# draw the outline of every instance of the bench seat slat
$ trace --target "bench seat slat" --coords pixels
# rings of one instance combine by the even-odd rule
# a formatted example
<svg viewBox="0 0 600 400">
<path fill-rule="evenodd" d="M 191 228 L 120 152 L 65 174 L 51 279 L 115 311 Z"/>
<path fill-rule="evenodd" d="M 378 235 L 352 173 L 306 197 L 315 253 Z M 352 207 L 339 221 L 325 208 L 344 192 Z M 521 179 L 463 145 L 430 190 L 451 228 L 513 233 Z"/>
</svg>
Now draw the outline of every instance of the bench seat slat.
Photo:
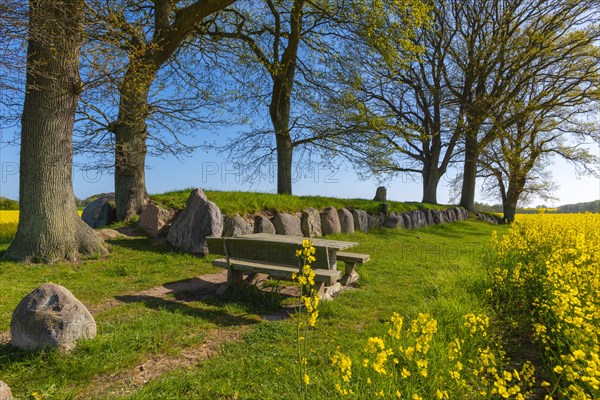
<svg viewBox="0 0 600 400">
<path fill-rule="evenodd" d="M 359 263 L 365 263 L 369 261 L 370 260 L 370 256 L 371 255 L 346 252 L 337 252 L 336 257 L 338 261 L 348 262 Z"/>
<path fill-rule="evenodd" d="M 271 276 L 288 279 L 291 279 L 293 273 L 298 273 L 298 267 L 284 266 L 272 263 L 251 261 L 250 260 L 230 259 L 229 264 L 225 258 L 213 260 L 212 264 L 219 267 L 228 268 L 230 264 L 233 269 L 240 271 L 260 273 L 265 273 Z M 340 279 L 342 275 L 341 271 L 325 269 L 314 269 L 315 277 L 315 281 L 332 284 L 336 282 Z"/>
</svg>

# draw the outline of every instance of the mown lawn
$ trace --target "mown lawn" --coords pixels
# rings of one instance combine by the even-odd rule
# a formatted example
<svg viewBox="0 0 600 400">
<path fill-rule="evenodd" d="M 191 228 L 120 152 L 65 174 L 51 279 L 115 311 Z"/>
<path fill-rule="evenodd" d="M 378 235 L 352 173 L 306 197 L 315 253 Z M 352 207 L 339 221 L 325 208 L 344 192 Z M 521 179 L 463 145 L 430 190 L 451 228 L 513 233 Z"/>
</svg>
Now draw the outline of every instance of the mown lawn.
<svg viewBox="0 0 600 400">
<path fill-rule="evenodd" d="M 216 271 L 209 261 L 174 252 L 168 245 L 156 246 L 144 238 L 111 241 L 111 254 L 107 259 L 89 260 L 79 264 L 25 265 L 3 262 L 0 266 L 0 332 L 8 329 L 12 312 L 22 297 L 45 281 L 59 283 L 69 288 L 85 305 L 102 310 L 95 315 L 98 326 L 98 338 L 82 344 L 69 355 L 51 351 L 38 354 L 25 354 L 12 349 L 8 344 L 0 344 L 0 378 L 9 384 L 17 398 L 29 398 L 34 393 L 44 399 L 89 398 L 180 399 L 285 399 L 303 398 L 298 391 L 295 326 L 292 320 L 266 321 L 260 316 L 279 309 L 279 297 L 247 289 L 235 291 L 220 298 L 181 302 L 170 299 L 142 298 L 103 309 L 102 304 L 151 287 Z M 311 377 L 308 394 L 313 398 L 336 397 L 330 360 L 336 348 L 360 358 L 366 339 L 383 332 L 392 312 L 398 312 L 408 320 L 420 313 L 430 313 L 438 322 L 441 344 L 452 339 L 462 327 L 464 314 L 486 310 L 487 276 L 480 263 L 493 230 L 504 229 L 476 222 L 462 222 L 416 230 L 377 230 L 368 234 L 338 235 L 337 239 L 357 241 L 361 244 L 352 251 L 371 254 L 372 261 L 359 270 L 361 277 L 359 287 L 344 292 L 332 301 L 321 305 L 319 322 L 309 337 L 308 371 Z M 225 344 L 217 356 L 193 365 L 166 371 L 143 386 L 130 385 L 115 378 L 150 359 L 182 357 L 182 353 L 206 340 L 207 334 L 246 326 L 242 340 Z M 9 238 L 4 234 L 0 252 L 7 248 Z M 103 393 L 94 392 L 98 382 L 103 382 Z M 432 364 L 432 372 L 445 366 Z"/>
</svg>

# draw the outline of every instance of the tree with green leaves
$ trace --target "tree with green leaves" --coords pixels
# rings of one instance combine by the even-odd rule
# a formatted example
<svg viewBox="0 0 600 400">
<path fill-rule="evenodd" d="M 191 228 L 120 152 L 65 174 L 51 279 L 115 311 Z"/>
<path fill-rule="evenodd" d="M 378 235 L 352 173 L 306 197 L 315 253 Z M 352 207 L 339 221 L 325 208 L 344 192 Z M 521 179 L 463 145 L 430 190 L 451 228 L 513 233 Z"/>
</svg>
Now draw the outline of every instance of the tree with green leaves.
<svg viewBox="0 0 600 400">
<path fill-rule="evenodd" d="M 277 192 L 292 194 L 293 157 L 301 148 L 322 151 L 331 151 L 335 146 L 335 138 L 341 134 L 340 129 L 325 129 L 320 115 L 324 94 L 330 92 L 328 80 L 332 65 L 339 56 L 337 46 L 343 40 L 351 41 L 349 31 L 361 29 L 366 37 L 368 31 L 383 42 L 391 34 L 383 24 L 396 17 L 394 34 L 403 34 L 412 30 L 421 23 L 418 5 L 422 6 L 422 2 L 403 2 L 392 0 L 372 2 L 352 1 L 326 1 L 310 2 L 302 0 L 280 1 L 265 0 L 260 4 L 239 2 L 210 27 L 209 33 L 226 48 L 219 54 L 230 54 L 226 62 L 239 68 L 225 68 L 246 90 L 264 87 L 268 84 L 269 90 L 255 95 L 255 99 L 268 99 L 268 108 L 272 129 L 258 129 L 243 135 L 231 143 L 227 148 L 235 149 L 249 142 L 253 152 L 263 155 L 262 160 L 268 159 L 269 154 L 277 154 Z M 265 138 L 268 133 L 274 133 L 275 143 L 273 148 Z M 255 153 L 254 161 L 261 156 Z M 240 48 L 240 42 L 246 47 Z"/>
<path fill-rule="evenodd" d="M 464 159 L 460 205 L 473 211 L 478 166 L 481 152 L 490 145 L 511 121 L 505 119 L 504 108 L 513 106 L 522 91 L 530 84 L 532 76 L 542 76 L 555 73 L 556 66 L 581 62 L 578 54 L 582 46 L 598 40 L 597 18 L 598 2 L 593 0 L 576 1 L 550 0 L 471 0 L 462 2 L 451 2 L 452 12 L 448 14 L 447 24 L 457 27 L 449 49 L 450 63 L 447 76 L 448 87 L 456 101 L 460 118 L 457 123 L 460 129 L 464 148 Z M 586 56 L 580 68 L 584 73 L 586 82 L 594 78 L 593 69 L 589 69 Z M 563 40 L 566 35 L 569 39 Z"/>
<path fill-rule="evenodd" d="M 321 127 L 327 130 L 344 132 L 335 138 L 337 142 L 337 152 L 350 160 L 361 173 L 377 175 L 414 174 L 422 177 L 423 189 L 423 202 L 436 203 L 438 183 L 452 162 L 460 133 L 455 127 L 456 112 L 446 87 L 445 77 L 447 50 L 452 36 L 451 27 L 444 24 L 446 8 L 440 5 L 432 10 L 427 4 L 415 2 L 411 7 L 382 15 L 365 19 L 365 27 L 352 30 L 345 40 L 346 46 L 335 64 L 336 92 L 330 93 Z M 379 22 L 369 27 L 368 20 Z"/>
<path fill-rule="evenodd" d="M 556 48 L 550 48 L 548 53 L 540 54 L 537 62 L 546 64 L 547 68 L 541 73 L 530 75 L 528 84 L 520 84 L 512 102 L 506 103 L 494 118 L 495 124 L 489 129 L 499 129 L 493 135 L 497 138 L 481 151 L 480 162 L 484 176 L 488 177 L 487 188 L 498 193 L 502 201 L 505 221 L 513 222 L 518 203 L 527 201 L 532 195 L 548 200 L 555 188 L 545 167 L 553 155 L 561 157 L 585 173 L 599 174 L 598 158 L 592 155 L 585 144 L 600 143 L 600 123 L 589 120 L 590 115 L 600 107 L 600 65 L 597 61 L 600 57 L 600 49 L 594 42 L 594 27 L 589 27 L 589 34 L 580 31 L 565 34 L 550 43 L 558 48 L 571 49 L 569 56 L 555 59 Z"/>
<path fill-rule="evenodd" d="M 102 110 L 103 103 L 86 102 L 83 112 L 94 122 L 115 137 L 107 143 L 114 145 L 114 167 L 117 216 L 118 220 L 127 220 L 141 211 L 148 200 L 145 179 L 145 165 L 149 134 L 164 149 L 169 146 L 148 132 L 148 116 L 161 110 L 158 106 L 152 107 L 149 100 L 153 89 L 163 89 L 164 80 L 157 82 L 163 68 L 181 48 L 185 40 L 198 30 L 207 17 L 233 4 L 236 0 L 202 0 L 186 2 L 176 0 L 132 1 L 122 1 L 108 2 L 97 0 L 91 3 L 91 25 L 95 28 L 89 32 L 97 50 L 88 55 L 90 68 L 100 71 L 103 79 L 109 76 L 109 86 L 118 90 L 118 113 L 107 122 L 108 114 Z M 186 111 L 196 106 L 184 101 L 175 106 L 183 119 L 187 117 Z M 185 92 L 184 88 L 171 88 L 172 91 Z M 113 58 L 111 51 L 120 54 L 120 58 Z M 189 82 L 186 76 L 183 82 Z"/>
</svg>

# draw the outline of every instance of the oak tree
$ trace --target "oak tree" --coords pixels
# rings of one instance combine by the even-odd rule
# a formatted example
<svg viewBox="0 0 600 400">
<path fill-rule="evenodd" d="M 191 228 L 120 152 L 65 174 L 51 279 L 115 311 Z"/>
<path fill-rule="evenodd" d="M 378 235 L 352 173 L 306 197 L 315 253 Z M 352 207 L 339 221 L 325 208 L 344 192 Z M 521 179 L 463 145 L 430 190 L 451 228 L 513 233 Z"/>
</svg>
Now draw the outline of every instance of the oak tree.
<svg viewBox="0 0 600 400">
<path fill-rule="evenodd" d="M 72 135 L 76 106 L 81 88 L 79 69 L 80 50 L 83 42 L 84 0 L 59 0 L 55 1 L 33 0 L 29 4 L 26 90 L 21 121 L 20 184 L 19 190 L 20 212 L 17 234 L 3 258 L 24 261 L 38 261 L 53 262 L 66 259 L 75 260 L 82 256 L 105 254 L 106 250 L 91 228 L 82 221 L 77 212 L 72 186 Z"/>
</svg>

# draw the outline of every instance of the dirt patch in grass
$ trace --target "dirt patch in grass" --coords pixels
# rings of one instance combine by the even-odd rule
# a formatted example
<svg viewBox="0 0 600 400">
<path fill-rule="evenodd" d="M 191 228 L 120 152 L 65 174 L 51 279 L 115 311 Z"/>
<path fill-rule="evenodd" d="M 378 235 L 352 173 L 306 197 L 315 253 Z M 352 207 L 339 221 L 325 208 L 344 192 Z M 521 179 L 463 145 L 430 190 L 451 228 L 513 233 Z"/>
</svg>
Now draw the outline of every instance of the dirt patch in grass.
<svg viewBox="0 0 600 400">
<path fill-rule="evenodd" d="M 245 325 L 222 329 L 213 329 L 207 332 L 206 340 L 202 343 L 185 349 L 182 353 L 177 356 L 158 354 L 129 370 L 111 375 L 99 375 L 84 389 L 77 394 L 76 399 L 104 398 L 110 396 L 125 396 L 139 389 L 149 382 L 165 373 L 176 369 L 190 367 L 217 355 L 224 344 L 239 341 L 248 331 L 251 325 Z"/>
<path fill-rule="evenodd" d="M 151 298 L 168 299 L 173 300 L 168 297 L 180 293 L 194 293 L 195 300 L 215 296 L 218 292 L 227 283 L 227 270 L 216 273 L 203 275 L 190 279 L 168 283 L 129 295 L 120 296 L 88 308 L 90 312 L 94 315 L 106 310 L 124 303 L 130 302 L 130 299 L 146 297 Z M 181 299 L 175 296 L 175 300 L 187 301 L 191 299 Z"/>
</svg>

